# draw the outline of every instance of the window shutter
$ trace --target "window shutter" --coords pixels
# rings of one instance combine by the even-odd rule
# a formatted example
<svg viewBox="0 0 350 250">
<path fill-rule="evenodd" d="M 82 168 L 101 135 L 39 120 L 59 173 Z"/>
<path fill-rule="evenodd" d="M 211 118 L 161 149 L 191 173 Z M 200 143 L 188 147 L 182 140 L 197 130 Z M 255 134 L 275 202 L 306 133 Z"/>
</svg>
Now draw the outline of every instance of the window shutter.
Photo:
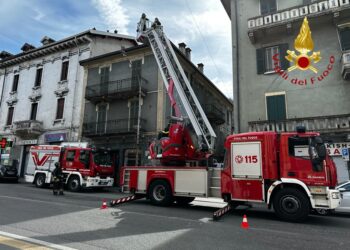
<svg viewBox="0 0 350 250">
<path fill-rule="evenodd" d="M 256 50 L 257 64 L 257 74 L 261 74 L 265 73 L 265 48 L 261 48 Z"/>
<path fill-rule="evenodd" d="M 279 57 L 280 61 L 281 69 L 286 70 L 290 66 L 289 61 L 284 57 L 287 56 L 287 51 L 289 47 L 290 46 L 286 43 L 287 44 L 280 44 L 279 47 Z"/>
<path fill-rule="evenodd" d="M 269 3 L 269 13 L 273 13 L 277 11 L 277 9 L 276 0 L 270 0 Z"/>
<path fill-rule="evenodd" d="M 340 30 L 340 38 L 341 46 L 343 51 L 345 50 L 349 50 L 350 48 L 350 29 L 348 28 Z"/>
<path fill-rule="evenodd" d="M 266 0 L 261 0 L 260 3 L 260 9 L 261 15 L 267 14 L 268 12 L 268 4 Z"/>
</svg>

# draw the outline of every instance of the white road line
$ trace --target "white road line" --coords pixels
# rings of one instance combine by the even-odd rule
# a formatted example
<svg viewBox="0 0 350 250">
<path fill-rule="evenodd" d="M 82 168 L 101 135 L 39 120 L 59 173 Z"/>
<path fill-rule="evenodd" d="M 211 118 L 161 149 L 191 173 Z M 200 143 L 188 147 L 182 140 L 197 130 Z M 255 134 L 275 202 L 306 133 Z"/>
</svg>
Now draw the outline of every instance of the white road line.
<svg viewBox="0 0 350 250">
<path fill-rule="evenodd" d="M 205 223 L 207 223 L 212 221 L 212 218 L 206 217 L 202 218 L 198 220 Z"/>
<path fill-rule="evenodd" d="M 51 243 L 39 240 L 26 237 L 1 231 L 0 230 L 0 235 L 1 235 L 19 240 L 22 240 L 36 244 L 42 245 L 46 247 L 52 248 L 60 250 L 76 250 L 76 249 L 64 246 Z"/>
</svg>

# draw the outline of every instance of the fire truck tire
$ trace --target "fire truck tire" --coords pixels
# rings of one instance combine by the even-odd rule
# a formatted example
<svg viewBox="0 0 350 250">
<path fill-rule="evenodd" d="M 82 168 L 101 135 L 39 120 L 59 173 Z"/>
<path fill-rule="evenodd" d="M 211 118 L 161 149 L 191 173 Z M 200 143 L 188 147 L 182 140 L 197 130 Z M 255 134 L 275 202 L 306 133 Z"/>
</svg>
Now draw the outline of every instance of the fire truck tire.
<svg viewBox="0 0 350 250">
<path fill-rule="evenodd" d="M 168 206 L 172 204 L 173 202 L 173 198 L 171 188 L 167 181 L 163 180 L 156 180 L 150 184 L 149 192 L 149 196 L 150 200 L 153 205 L 162 206 Z"/>
<path fill-rule="evenodd" d="M 193 197 L 176 197 L 175 200 L 178 205 L 183 206 L 188 204 L 192 202 L 195 198 Z"/>
<path fill-rule="evenodd" d="M 78 176 L 73 176 L 69 178 L 68 185 L 68 189 L 73 192 L 75 192 L 79 191 L 81 186 L 80 185 L 80 180 Z"/>
<path fill-rule="evenodd" d="M 308 216 L 311 208 L 309 200 L 305 193 L 300 190 L 292 188 L 284 188 L 279 190 L 274 197 L 273 204 L 274 210 L 277 216 L 284 220 L 296 222 L 300 222 L 306 219 Z"/>
<path fill-rule="evenodd" d="M 37 176 L 36 174 L 35 181 L 35 183 L 34 181 L 36 187 L 39 188 L 43 188 L 45 185 L 45 174 L 38 174 Z"/>
</svg>

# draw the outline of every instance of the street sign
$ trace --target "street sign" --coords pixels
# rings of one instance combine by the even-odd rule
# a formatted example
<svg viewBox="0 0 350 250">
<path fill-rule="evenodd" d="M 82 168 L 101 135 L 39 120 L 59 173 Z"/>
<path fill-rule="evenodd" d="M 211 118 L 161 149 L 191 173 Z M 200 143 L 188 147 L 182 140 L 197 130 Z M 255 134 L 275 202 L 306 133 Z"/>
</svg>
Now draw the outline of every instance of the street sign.
<svg viewBox="0 0 350 250">
<path fill-rule="evenodd" d="M 349 149 L 347 148 L 343 148 L 342 151 L 342 157 L 345 161 L 349 161 Z"/>
<path fill-rule="evenodd" d="M 6 138 L 2 138 L 0 142 L 0 148 L 3 149 L 5 148 L 7 143 L 7 139 Z"/>
</svg>

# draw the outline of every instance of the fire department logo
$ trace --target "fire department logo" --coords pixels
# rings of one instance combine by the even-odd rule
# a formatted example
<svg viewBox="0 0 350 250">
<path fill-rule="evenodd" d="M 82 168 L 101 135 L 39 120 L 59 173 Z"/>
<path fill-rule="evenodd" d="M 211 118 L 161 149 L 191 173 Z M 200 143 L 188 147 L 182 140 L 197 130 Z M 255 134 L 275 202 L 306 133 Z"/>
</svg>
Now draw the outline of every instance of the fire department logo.
<svg viewBox="0 0 350 250">
<path fill-rule="evenodd" d="M 243 161 L 243 157 L 241 155 L 237 155 L 235 158 L 235 162 L 238 164 L 241 164 Z"/>
<path fill-rule="evenodd" d="M 286 50 L 288 55 L 285 58 L 289 61 L 294 63 L 294 65 L 288 68 L 288 72 L 293 70 L 298 69 L 305 71 L 309 69 L 316 73 L 317 73 L 317 69 L 311 63 L 316 63 L 321 60 L 320 51 L 314 52 L 309 56 L 308 53 L 314 49 L 314 44 L 311 35 L 311 31 L 308 22 L 307 17 L 305 17 L 301 26 L 300 31 L 294 43 L 295 49 L 301 54 L 296 54 L 295 51 Z"/>
</svg>

